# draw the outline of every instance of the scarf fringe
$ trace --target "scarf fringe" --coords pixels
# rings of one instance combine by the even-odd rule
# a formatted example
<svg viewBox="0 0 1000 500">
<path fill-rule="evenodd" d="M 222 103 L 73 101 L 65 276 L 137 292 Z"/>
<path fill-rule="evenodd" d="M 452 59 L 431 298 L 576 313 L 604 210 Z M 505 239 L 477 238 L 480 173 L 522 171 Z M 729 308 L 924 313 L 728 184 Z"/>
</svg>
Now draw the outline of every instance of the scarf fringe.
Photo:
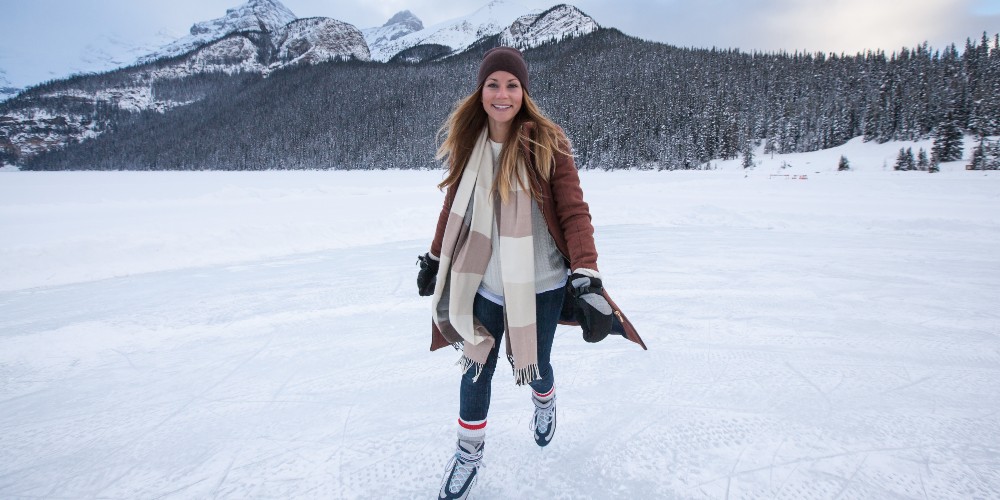
<svg viewBox="0 0 1000 500">
<path fill-rule="evenodd" d="M 477 382 L 484 368 L 484 363 L 480 363 L 473 360 L 464 355 L 455 364 L 461 367 L 461 373 L 465 376 L 469 369 L 475 367 L 475 374 L 473 378 L 473 383 Z"/>
<path fill-rule="evenodd" d="M 514 369 L 513 364 L 511 364 L 516 386 L 522 386 L 541 378 L 538 363 L 529 364 L 525 367 L 518 369 Z M 475 368 L 475 374 L 473 378 L 473 383 L 477 382 L 483 371 L 485 364 L 476 362 L 464 355 L 454 364 L 460 367 L 462 375 L 465 375 L 470 369 Z"/>
<path fill-rule="evenodd" d="M 514 370 L 515 384 L 519 386 L 525 385 L 533 381 L 540 379 L 539 368 L 537 364 L 531 364 L 523 368 Z"/>
</svg>

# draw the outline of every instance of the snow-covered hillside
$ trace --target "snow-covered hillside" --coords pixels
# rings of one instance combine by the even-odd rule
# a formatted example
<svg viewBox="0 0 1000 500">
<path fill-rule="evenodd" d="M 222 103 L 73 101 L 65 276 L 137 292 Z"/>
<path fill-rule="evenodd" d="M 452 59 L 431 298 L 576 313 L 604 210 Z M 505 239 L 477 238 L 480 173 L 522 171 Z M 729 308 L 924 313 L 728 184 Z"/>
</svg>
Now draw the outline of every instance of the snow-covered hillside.
<svg viewBox="0 0 1000 500">
<path fill-rule="evenodd" d="M 803 153 L 779 154 L 765 154 L 763 143 L 754 150 L 753 160 L 754 168 L 744 170 L 742 157 L 729 160 L 715 160 L 706 164 L 703 168 L 736 171 L 741 171 L 748 175 L 762 176 L 805 175 L 837 172 L 842 155 L 848 160 L 852 172 L 892 172 L 900 149 L 911 149 L 915 155 L 922 149 L 930 155 L 933 145 L 933 139 L 926 139 L 914 141 L 865 142 L 862 137 L 857 137 L 842 145 L 825 150 Z M 966 135 L 963 140 L 963 160 L 942 164 L 940 168 L 944 171 L 963 171 L 970 160 L 975 142 L 974 136 Z"/>
<path fill-rule="evenodd" d="M 1000 293 L 1000 174 L 964 171 L 958 161 L 936 173 L 882 171 L 879 153 L 845 149 L 856 171 L 831 171 L 825 152 L 784 159 L 807 178 L 771 176 L 764 164 L 749 172 L 725 163 L 708 172 L 581 172 L 583 187 L 593 215 L 605 284 L 641 332 L 650 351 L 616 339 L 585 345 L 577 328 L 559 327 L 553 353 L 559 398 L 559 427 L 552 445 L 540 451 L 531 439 L 529 393 L 498 370 L 487 432 L 486 464 L 475 492 L 477 498 L 993 498 L 1000 489 L 1000 314 L 994 301 Z M 426 251 L 441 202 L 439 171 L 295 171 L 287 172 L 0 172 L 0 498 L 207 498 L 424 498 L 433 495 L 454 442 L 458 374 L 452 349 L 429 353 L 428 300 L 415 295 L 415 256 Z"/>
</svg>

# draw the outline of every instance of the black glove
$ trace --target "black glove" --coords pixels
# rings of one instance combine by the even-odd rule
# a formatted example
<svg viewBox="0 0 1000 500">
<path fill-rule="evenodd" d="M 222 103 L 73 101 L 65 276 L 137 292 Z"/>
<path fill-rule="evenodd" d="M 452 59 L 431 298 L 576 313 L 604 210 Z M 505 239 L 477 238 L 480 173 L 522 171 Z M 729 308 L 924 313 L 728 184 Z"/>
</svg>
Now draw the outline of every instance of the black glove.
<svg viewBox="0 0 1000 500">
<path fill-rule="evenodd" d="M 611 306 L 604 297 L 602 283 L 600 279 L 577 273 L 570 276 L 567 284 L 574 298 L 573 306 L 575 319 L 582 327 L 584 340 L 591 343 L 603 340 L 612 331 L 613 317 Z"/>
<path fill-rule="evenodd" d="M 439 266 L 439 261 L 432 259 L 428 253 L 418 257 L 418 264 L 420 268 L 417 278 L 418 292 L 420 296 L 428 296 L 433 295 L 436 283 L 436 278 Z"/>
</svg>

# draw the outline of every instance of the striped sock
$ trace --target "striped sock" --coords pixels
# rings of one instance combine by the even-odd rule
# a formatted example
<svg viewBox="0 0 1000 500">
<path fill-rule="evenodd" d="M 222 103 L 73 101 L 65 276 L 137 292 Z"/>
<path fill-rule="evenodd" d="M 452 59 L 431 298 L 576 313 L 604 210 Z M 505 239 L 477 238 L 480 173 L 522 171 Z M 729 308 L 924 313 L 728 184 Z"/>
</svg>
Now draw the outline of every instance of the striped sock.
<svg viewBox="0 0 1000 500">
<path fill-rule="evenodd" d="M 535 401 L 542 403 L 546 403 L 550 401 L 554 398 L 555 392 L 554 394 L 555 387 L 554 389 L 554 385 L 549 391 L 543 394 L 537 392 L 532 389 L 532 396 Z"/>
<path fill-rule="evenodd" d="M 462 441 L 479 442 L 484 441 L 485 437 L 485 431 L 487 423 L 487 420 L 471 421 L 465 421 L 460 418 L 458 420 L 458 439 Z"/>
</svg>

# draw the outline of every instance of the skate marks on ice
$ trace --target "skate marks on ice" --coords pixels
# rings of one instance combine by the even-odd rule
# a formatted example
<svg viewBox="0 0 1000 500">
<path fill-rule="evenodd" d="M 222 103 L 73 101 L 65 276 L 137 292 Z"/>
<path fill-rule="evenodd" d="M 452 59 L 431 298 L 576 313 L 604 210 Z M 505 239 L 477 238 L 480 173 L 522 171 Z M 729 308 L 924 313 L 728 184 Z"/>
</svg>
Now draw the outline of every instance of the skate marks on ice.
<svg viewBox="0 0 1000 500">
<path fill-rule="evenodd" d="M 855 241 L 793 231 L 725 228 L 714 236 L 680 227 L 652 229 L 623 226 L 600 228 L 603 243 L 645 255 L 635 260 L 606 252 L 601 270 L 609 276 L 627 275 L 631 286 L 611 291 L 642 332 L 651 350 L 638 359 L 623 345 L 620 352 L 603 352 L 603 364 L 574 352 L 561 359 L 558 368 L 572 380 L 584 402 L 567 402 L 565 376 L 560 387 L 560 431 L 579 425 L 597 428 L 596 450 L 580 467 L 593 490 L 663 497 L 833 498 L 846 497 L 960 498 L 993 496 L 1000 488 L 1000 391 L 994 382 L 1000 369 L 995 330 L 999 318 L 984 295 L 983 280 L 1000 283 L 1000 266 L 975 269 L 966 262 L 990 259 L 987 248 L 964 241 L 960 234 L 938 240 L 900 234 L 867 235 Z M 900 259 L 901 251 L 916 245 L 935 257 L 935 265 L 928 268 L 919 252 Z M 952 307 L 975 312 L 952 322 Z M 796 252 L 780 252 L 794 241 Z M 575 346 L 557 350 L 558 357 Z"/>
<path fill-rule="evenodd" d="M 402 284 L 410 285 L 416 248 L 387 245 L 307 255 L 243 265 L 155 273 L 62 287 L 5 293 L 0 298 L 5 310 L 0 357 L 0 497 L 146 498 L 161 497 L 288 497 L 339 498 L 364 496 L 380 485 L 371 475 L 382 470 L 398 481 L 383 492 L 417 491 L 438 468 L 413 466 L 414 458 L 432 453 L 406 450 L 413 442 L 437 442 L 453 420 L 425 416 L 434 406 L 428 379 L 453 373 L 454 368 L 427 356 L 428 331 L 413 326 L 426 315 L 426 304 Z M 412 463 L 394 461 L 401 455 Z"/>
<path fill-rule="evenodd" d="M 1000 490 L 1000 406 L 997 297 L 1000 271 L 994 249 L 1000 235 L 982 224 L 923 226 L 906 218 L 909 208 L 887 215 L 894 222 L 868 221 L 877 231 L 838 216 L 806 213 L 789 223 L 782 211 L 745 213 L 712 199 L 708 211 L 684 213 L 664 224 L 631 216 L 639 225 L 597 224 L 601 264 L 610 291 L 642 333 L 650 351 L 613 337 L 597 345 L 583 344 L 578 329 L 559 327 L 553 354 L 557 380 L 559 426 L 553 445 L 539 450 L 527 426 L 532 409 L 527 389 L 514 387 L 503 363 L 497 369 L 479 498 L 961 498 L 992 497 Z M 428 299 L 416 297 L 414 257 L 427 249 L 423 240 L 361 246 L 243 264 L 159 272 L 78 284 L 0 293 L 0 497 L 145 498 L 426 498 L 435 491 L 454 442 L 458 390 L 457 353 L 449 349 L 428 353 Z M 610 196 L 586 187 L 596 214 L 614 214 Z"/>
</svg>

